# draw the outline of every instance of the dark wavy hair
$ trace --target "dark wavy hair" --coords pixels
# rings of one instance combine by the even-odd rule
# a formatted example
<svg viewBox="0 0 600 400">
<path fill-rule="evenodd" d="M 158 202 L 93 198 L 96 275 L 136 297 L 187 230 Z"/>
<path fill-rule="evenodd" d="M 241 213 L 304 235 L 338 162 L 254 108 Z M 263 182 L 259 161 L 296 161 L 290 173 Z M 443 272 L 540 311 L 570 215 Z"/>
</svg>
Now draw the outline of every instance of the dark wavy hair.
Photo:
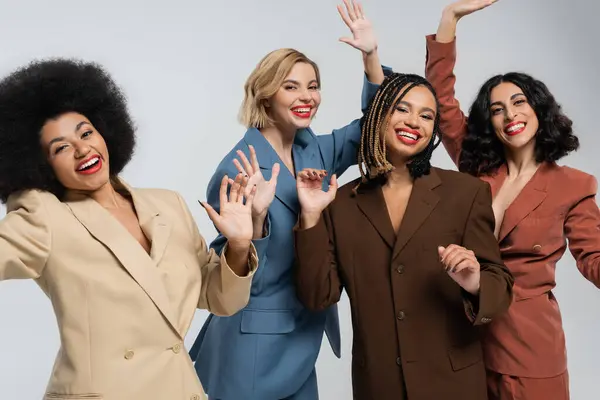
<svg viewBox="0 0 600 400">
<path fill-rule="evenodd" d="M 426 148 L 421 152 L 413 157 L 407 165 L 410 175 L 414 178 L 429 174 L 431 167 L 430 161 L 433 151 L 439 144 L 441 140 L 439 128 L 440 121 L 439 104 L 434 88 L 426 79 L 419 75 L 411 74 L 393 73 L 386 76 L 369 105 L 365 114 L 361 120 L 361 127 L 362 131 L 358 162 L 363 184 L 369 180 L 385 181 L 387 175 L 393 168 L 386 157 L 385 137 L 381 140 L 380 134 L 385 132 L 389 114 L 402 100 L 411 89 L 417 86 L 424 86 L 433 94 L 436 104 L 436 114 L 433 134 Z"/>
<path fill-rule="evenodd" d="M 506 74 L 494 76 L 484 83 L 469 111 L 468 124 L 468 132 L 462 144 L 462 148 L 459 160 L 459 170 L 475 176 L 487 175 L 494 172 L 506 161 L 504 147 L 501 141 L 497 137 L 491 122 L 491 90 L 503 82 L 509 82 L 519 87 L 523 92 L 534 111 L 539 121 L 539 128 L 535 137 L 535 157 L 537 162 L 554 162 L 565 156 L 579 147 L 579 140 L 573 133 L 571 120 L 561 112 L 561 108 L 544 83 L 526 74 L 515 72 L 511 72 Z"/>
<path fill-rule="evenodd" d="M 33 62 L 11 73 L 0 82 L 0 200 L 5 203 L 11 193 L 28 189 L 38 189 L 48 191 L 60 197 L 64 194 L 64 188 L 57 180 L 42 150 L 39 133 L 46 122 L 69 112 L 77 112 L 88 118 L 105 140 L 110 158 L 110 173 L 112 177 L 118 175 L 131 159 L 135 146 L 135 127 L 129 114 L 125 95 L 104 69 L 99 64 L 70 59 L 52 59 Z"/>
</svg>

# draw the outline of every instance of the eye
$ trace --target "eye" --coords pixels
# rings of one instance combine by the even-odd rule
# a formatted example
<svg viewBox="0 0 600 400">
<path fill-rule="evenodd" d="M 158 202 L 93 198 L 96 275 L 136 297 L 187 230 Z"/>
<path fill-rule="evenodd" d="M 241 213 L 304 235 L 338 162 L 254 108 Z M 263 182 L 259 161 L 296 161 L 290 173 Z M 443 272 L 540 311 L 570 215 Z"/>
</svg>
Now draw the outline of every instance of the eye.
<svg viewBox="0 0 600 400">
<path fill-rule="evenodd" d="M 434 119 L 431 115 L 427 114 L 425 114 L 421 116 L 423 119 L 429 120 L 433 120 Z"/>
<path fill-rule="evenodd" d="M 408 113 L 408 110 L 404 107 L 399 107 L 401 106 L 397 107 L 396 106 L 396 110 L 399 112 L 406 113 Z"/>
<path fill-rule="evenodd" d="M 502 108 L 495 108 L 491 110 L 492 115 L 498 115 L 501 111 L 502 113 Z"/>
<path fill-rule="evenodd" d="M 54 152 L 55 155 L 58 154 L 68 147 L 66 144 L 64 144 L 55 147 Z"/>
<path fill-rule="evenodd" d="M 319 90 L 319 87 L 317 85 L 313 85 L 309 87 L 309 90 L 315 91 Z"/>
<path fill-rule="evenodd" d="M 525 99 L 518 99 L 520 100 L 516 100 L 514 103 L 514 105 L 521 105 L 527 102 L 526 101 Z"/>
<path fill-rule="evenodd" d="M 90 130 L 85 132 L 80 136 L 83 138 L 85 138 L 91 135 L 93 132 L 94 131 Z"/>
<path fill-rule="evenodd" d="M 287 90 L 295 90 L 296 88 L 296 86 L 291 85 L 288 85 L 284 86 L 284 89 Z"/>
</svg>

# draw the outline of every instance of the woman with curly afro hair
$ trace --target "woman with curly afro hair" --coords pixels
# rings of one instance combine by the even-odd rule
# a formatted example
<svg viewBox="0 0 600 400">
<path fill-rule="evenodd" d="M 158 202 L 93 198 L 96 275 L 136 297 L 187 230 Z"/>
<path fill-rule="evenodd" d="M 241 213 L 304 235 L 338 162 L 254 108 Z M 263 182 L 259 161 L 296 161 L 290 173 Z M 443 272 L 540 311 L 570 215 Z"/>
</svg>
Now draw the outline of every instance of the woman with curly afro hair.
<svg viewBox="0 0 600 400">
<path fill-rule="evenodd" d="M 34 62 L 13 72 L 0 82 L 0 199 L 7 204 L 7 215 L 0 223 L 0 280 L 33 278 L 50 299 L 56 314 L 61 343 L 44 399 L 201 399 L 205 396 L 190 359 L 183 348 L 183 341 L 197 307 L 221 315 L 232 315 L 248 303 L 253 274 L 258 264 L 252 239 L 253 225 L 251 210 L 255 189 L 244 195 L 248 179 L 239 174 L 234 180 L 222 179 L 220 213 L 203 203 L 211 219 L 227 239 L 227 246 L 220 256 L 208 249 L 185 203 L 177 193 L 165 190 L 132 188 L 118 176 L 131 158 L 136 134 L 122 91 L 99 65 L 75 60 L 53 59 Z"/>
<path fill-rule="evenodd" d="M 569 393 L 565 339 L 558 304 L 551 290 L 556 286 L 554 269 L 568 247 L 582 275 L 600 289 L 600 212 L 596 203 L 597 181 L 593 176 L 572 168 L 557 165 L 557 161 L 578 148 L 579 142 L 572 130 L 572 121 L 565 115 L 545 84 L 526 74 L 514 72 L 492 77 L 482 86 L 466 118 L 454 94 L 455 77 L 453 71 L 456 59 L 455 37 L 457 22 L 464 16 L 493 4 L 497 0 L 462 0 L 445 7 L 436 35 L 427 36 L 427 52 L 426 75 L 438 93 L 441 109 L 441 128 L 446 149 L 461 171 L 481 178 L 491 185 L 496 223 L 495 232 L 505 263 L 514 275 L 514 301 L 507 313 L 496 319 L 488 326 L 484 340 L 484 357 L 488 375 L 488 390 L 490 400 L 513 398 L 567 400 Z"/>
</svg>

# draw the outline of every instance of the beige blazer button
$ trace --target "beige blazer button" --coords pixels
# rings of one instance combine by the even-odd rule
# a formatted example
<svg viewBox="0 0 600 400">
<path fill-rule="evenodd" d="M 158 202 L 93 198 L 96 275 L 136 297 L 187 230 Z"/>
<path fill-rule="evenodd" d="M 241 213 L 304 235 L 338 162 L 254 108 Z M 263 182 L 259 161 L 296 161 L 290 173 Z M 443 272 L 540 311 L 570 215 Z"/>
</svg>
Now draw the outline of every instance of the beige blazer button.
<svg viewBox="0 0 600 400">
<path fill-rule="evenodd" d="M 124 358 L 128 360 L 133 358 L 134 354 L 134 351 L 132 350 L 128 350 L 127 352 L 126 350 L 126 354 L 125 352 Z"/>
<path fill-rule="evenodd" d="M 190 400 L 200 400 L 200 396 L 197 394 L 193 394 L 190 398 Z"/>
<path fill-rule="evenodd" d="M 538 244 L 537 244 L 535 245 L 534 245 L 532 249 L 533 249 L 534 252 L 540 252 L 542 248 L 542 246 Z"/>
<path fill-rule="evenodd" d="M 492 321 L 491 318 L 486 317 L 482 317 L 481 320 L 482 323 L 488 323 Z"/>
<path fill-rule="evenodd" d="M 180 353 L 181 349 L 181 345 L 182 344 L 178 343 L 176 344 L 172 347 L 172 351 L 176 354 Z"/>
</svg>

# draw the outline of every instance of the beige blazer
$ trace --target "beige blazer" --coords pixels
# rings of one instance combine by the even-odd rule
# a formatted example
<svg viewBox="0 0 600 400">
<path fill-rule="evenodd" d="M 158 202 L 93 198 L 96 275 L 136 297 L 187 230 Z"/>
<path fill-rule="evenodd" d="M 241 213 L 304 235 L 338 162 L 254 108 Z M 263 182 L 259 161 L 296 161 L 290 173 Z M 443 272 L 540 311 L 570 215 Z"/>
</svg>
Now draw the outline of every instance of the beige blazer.
<svg viewBox="0 0 600 400">
<path fill-rule="evenodd" d="M 150 189 L 133 189 L 120 180 L 122 187 L 131 194 L 142 229 L 152 243 L 150 256 L 112 215 L 91 198 L 62 202 L 50 193 L 32 190 L 11 196 L 7 204 L 7 215 L 0 223 L 0 280 L 32 278 L 50 298 L 57 318 L 61 344 L 43 400 L 103 399 L 108 400 L 175 399 L 198 400 L 206 398 L 183 342 L 197 307 L 219 315 L 231 315 L 243 308 L 249 300 L 252 276 L 258 265 L 256 250 L 252 248 L 249 277 L 238 277 L 228 266 L 225 259 L 208 250 L 193 218 L 181 197 L 173 191 Z"/>
</svg>

